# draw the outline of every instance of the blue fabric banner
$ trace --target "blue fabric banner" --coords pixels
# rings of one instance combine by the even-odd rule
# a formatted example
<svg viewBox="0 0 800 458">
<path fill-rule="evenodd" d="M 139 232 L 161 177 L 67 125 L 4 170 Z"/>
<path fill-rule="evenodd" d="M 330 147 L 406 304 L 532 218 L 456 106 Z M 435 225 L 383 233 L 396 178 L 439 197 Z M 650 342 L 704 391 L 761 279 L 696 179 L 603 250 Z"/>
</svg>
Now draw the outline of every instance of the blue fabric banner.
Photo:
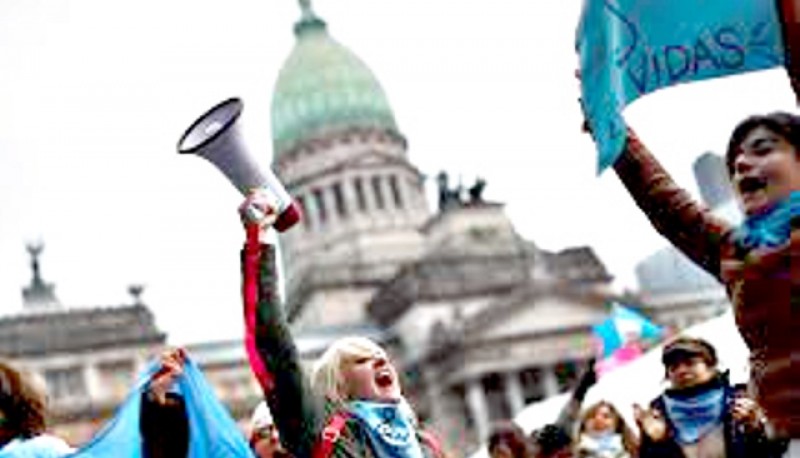
<svg viewBox="0 0 800 458">
<path fill-rule="evenodd" d="M 781 66 L 785 59 L 780 20 L 774 0 L 585 0 L 578 28 L 576 48 L 580 59 L 582 91 L 582 107 L 598 149 L 598 172 L 613 164 L 621 153 L 626 139 L 626 127 L 621 113 L 625 106 L 643 95 L 678 83 L 695 81 Z"/>
<path fill-rule="evenodd" d="M 198 367 L 188 358 L 185 364 L 183 376 L 178 378 L 176 389 L 184 397 L 189 423 L 190 437 L 189 458 L 250 458 L 254 457 L 244 436 L 227 410 L 216 397 L 212 388 L 207 383 Z M 68 458 L 142 458 L 139 424 L 141 397 L 147 382 L 158 366 L 153 363 L 139 379 L 135 387 L 113 417 L 95 437 L 92 441 L 73 454 Z"/>
</svg>

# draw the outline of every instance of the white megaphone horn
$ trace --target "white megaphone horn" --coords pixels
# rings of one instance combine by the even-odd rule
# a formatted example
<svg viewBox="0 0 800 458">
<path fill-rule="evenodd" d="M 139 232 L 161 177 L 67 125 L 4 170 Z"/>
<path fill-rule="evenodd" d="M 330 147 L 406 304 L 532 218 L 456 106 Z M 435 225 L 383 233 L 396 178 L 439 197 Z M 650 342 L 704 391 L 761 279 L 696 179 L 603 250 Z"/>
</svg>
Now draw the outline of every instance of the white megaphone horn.
<svg viewBox="0 0 800 458">
<path fill-rule="evenodd" d="M 278 217 L 274 225 L 275 229 L 282 232 L 290 228 L 302 218 L 299 206 L 289 195 L 282 184 L 269 168 L 259 167 L 243 147 L 236 122 L 243 110 L 243 102 L 237 98 L 231 98 L 216 105 L 196 120 L 185 132 L 178 143 L 178 152 L 182 154 L 194 154 L 204 158 L 216 166 L 243 195 L 255 189 L 262 189 L 271 197 L 271 201 L 276 202 Z"/>
</svg>

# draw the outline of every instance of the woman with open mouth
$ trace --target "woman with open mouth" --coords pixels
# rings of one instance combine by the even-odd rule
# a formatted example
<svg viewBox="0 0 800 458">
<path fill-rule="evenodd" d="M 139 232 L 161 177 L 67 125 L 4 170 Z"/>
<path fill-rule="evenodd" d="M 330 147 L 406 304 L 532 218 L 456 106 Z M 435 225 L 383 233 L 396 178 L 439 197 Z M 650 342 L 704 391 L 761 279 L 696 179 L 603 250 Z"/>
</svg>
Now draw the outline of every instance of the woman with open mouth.
<svg viewBox="0 0 800 458">
<path fill-rule="evenodd" d="M 682 190 L 629 129 L 626 149 L 613 167 L 638 205 L 658 231 L 685 254 L 724 284 L 735 311 L 737 325 L 751 353 L 751 385 L 760 405 L 765 409 L 776 439 L 790 440 L 789 456 L 800 456 L 800 301 L 800 115 L 780 112 L 762 116 L 753 116 L 740 123 L 733 131 L 726 154 L 728 171 L 746 218 L 741 226 L 735 227 L 713 215 Z"/>
<path fill-rule="evenodd" d="M 446 456 L 437 438 L 420 428 L 412 409 L 403 396 L 397 371 L 384 349 L 372 340 L 362 337 L 345 337 L 334 342 L 314 364 L 309 387 L 301 369 L 297 351 L 279 302 L 275 261 L 275 247 L 267 243 L 266 233 L 276 219 L 275 204 L 265 195 L 254 191 L 239 208 L 248 236 L 242 255 L 247 346 L 251 364 L 261 385 L 285 449 L 297 458 L 442 458 Z"/>
</svg>

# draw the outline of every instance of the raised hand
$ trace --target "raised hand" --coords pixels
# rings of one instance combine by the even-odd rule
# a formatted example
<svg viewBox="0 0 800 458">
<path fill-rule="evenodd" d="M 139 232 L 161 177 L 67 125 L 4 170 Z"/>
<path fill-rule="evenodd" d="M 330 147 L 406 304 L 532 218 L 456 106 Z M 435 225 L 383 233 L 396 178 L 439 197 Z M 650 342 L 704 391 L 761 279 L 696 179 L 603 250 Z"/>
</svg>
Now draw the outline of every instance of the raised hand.
<svg viewBox="0 0 800 458">
<path fill-rule="evenodd" d="M 642 436 L 647 436 L 652 442 L 660 442 L 667 438 L 667 425 L 662 413 L 655 409 L 643 409 L 639 404 L 634 404 L 634 418 Z"/>
<path fill-rule="evenodd" d="M 255 189 L 248 193 L 247 197 L 238 209 L 242 222 L 245 226 L 252 225 L 257 225 L 261 230 L 265 230 L 274 224 L 278 216 L 277 211 L 278 203 L 271 193 L 265 192 L 263 190 Z"/>
<path fill-rule="evenodd" d="M 734 400 L 731 413 L 734 420 L 749 430 L 757 430 L 763 427 L 766 418 L 762 410 L 754 400 L 746 397 L 736 397 Z"/>
<path fill-rule="evenodd" d="M 148 390 L 150 397 L 158 403 L 162 405 L 167 404 L 167 394 L 174 383 L 183 373 L 183 369 L 185 361 L 185 351 L 180 348 L 163 351 L 160 357 L 161 368 L 151 377 Z"/>
</svg>

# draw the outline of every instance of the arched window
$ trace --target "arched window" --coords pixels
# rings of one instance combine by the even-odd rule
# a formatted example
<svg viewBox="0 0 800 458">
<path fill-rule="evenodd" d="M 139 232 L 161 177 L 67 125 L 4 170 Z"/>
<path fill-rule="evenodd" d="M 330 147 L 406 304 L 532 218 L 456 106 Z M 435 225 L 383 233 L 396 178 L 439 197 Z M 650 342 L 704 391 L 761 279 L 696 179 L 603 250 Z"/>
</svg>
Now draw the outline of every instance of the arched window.
<svg viewBox="0 0 800 458">
<path fill-rule="evenodd" d="M 366 197 L 363 180 L 361 177 L 355 177 L 353 181 L 354 188 L 356 196 L 358 207 L 361 211 L 367 211 L 367 204 Z"/>
<path fill-rule="evenodd" d="M 399 187 L 398 179 L 394 174 L 389 177 L 389 182 L 394 202 L 396 208 L 403 209 L 403 199 Z"/>
<path fill-rule="evenodd" d="M 344 196 L 341 183 L 337 182 L 332 185 L 332 190 L 334 198 L 335 207 L 338 215 L 343 218 L 346 218 L 348 213 Z"/>
<path fill-rule="evenodd" d="M 376 207 L 379 209 L 385 209 L 385 203 L 382 186 L 381 185 L 381 176 L 374 176 L 371 178 L 371 182 L 375 199 Z"/>
<path fill-rule="evenodd" d="M 306 196 L 297 196 L 296 200 L 301 209 L 303 216 L 302 220 L 303 222 L 303 227 L 309 231 L 312 227 L 312 223 L 311 216 L 310 212 L 311 210 L 308 205 Z"/>
<path fill-rule="evenodd" d="M 327 222 L 328 216 L 327 209 L 325 203 L 323 192 L 321 189 L 314 189 L 313 192 L 314 202 L 316 209 L 320 224 L 323 224 Z"/>
</svg>

